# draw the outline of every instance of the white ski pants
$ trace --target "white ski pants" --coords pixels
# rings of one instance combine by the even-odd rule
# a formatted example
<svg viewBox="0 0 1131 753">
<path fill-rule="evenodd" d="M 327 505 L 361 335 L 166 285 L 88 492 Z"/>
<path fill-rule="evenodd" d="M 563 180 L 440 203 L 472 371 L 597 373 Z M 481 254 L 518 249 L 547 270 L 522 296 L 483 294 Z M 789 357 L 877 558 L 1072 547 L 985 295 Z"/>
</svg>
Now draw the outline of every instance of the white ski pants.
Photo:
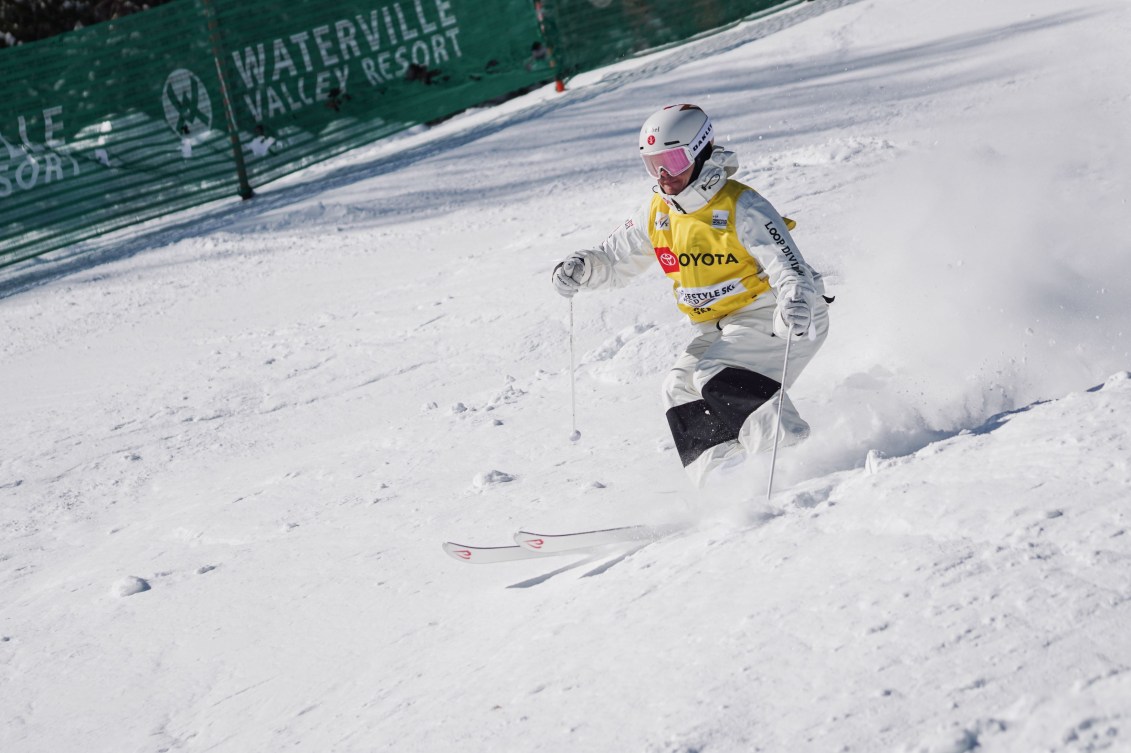
<svg viewBox="0 0 1131 753">
<path fill-rule="evenodd" d="M 710 471 L 743 455 L 771 450 L 773 442 L 786 341 L 773 335 L 772 321 L 775 311 L 774 296 L 765 296 L 765 302 L 757 300 L 747 307 L 721 319 L 696 325 L 700 332 L 676 362 L 663 383 L 664 406 L 680 458 L 693 482 L 701 488 Z M 813 312 L 814 341 L 802 336 L 792 340 L 785 388 L 790 387 L 826 340 L 829 324 L 828 305 L 820 298 Z M 783 402 L 779 446 L 794 445 L 807 437 L 810 429 L 786 394 Z"/>
</svg>

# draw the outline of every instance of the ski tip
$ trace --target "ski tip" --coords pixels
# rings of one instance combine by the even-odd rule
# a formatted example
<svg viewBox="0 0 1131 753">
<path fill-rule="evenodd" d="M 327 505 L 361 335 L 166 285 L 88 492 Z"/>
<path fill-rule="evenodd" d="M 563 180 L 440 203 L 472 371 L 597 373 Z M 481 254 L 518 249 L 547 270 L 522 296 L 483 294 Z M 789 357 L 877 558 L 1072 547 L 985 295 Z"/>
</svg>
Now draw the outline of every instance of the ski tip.
<svg viewBox="0 0 1131 753">
<path fill-rule="evenodd" d="M 445 552 L 457 560 L 464 562 L 469 562 L 473 561 L 474 554 L 471 548 L 451 542 L 444 542 L 442 547 Z"/>
<path fill-rule="evenodd" d="M 514 540 L 516 544 L 526 549 L 537 551 L 541 551 L 545 545 L 546 541 L 544 535 L 523 531 L 519 531 L 514 534 Z"/>
</svg>

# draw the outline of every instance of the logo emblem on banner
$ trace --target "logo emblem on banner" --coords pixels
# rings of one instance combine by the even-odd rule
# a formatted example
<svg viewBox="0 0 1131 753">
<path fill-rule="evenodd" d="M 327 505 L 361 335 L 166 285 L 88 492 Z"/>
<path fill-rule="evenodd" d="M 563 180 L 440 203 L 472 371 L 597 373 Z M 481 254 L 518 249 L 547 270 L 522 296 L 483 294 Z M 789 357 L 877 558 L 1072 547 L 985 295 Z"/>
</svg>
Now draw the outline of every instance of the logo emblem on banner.
<svg viewBox="0 0 1131 753">
<path fill-rule="evenodd" d="M 162 92 L 162 100 L 166 121 L 176 134 L 183 139 L 195 140 L 206 135 L 211 129 L 213 111 L 211 102 L 204 84 L 197 76 L 187 69 L 176 69 L 167 77 Z"/>
</svg>

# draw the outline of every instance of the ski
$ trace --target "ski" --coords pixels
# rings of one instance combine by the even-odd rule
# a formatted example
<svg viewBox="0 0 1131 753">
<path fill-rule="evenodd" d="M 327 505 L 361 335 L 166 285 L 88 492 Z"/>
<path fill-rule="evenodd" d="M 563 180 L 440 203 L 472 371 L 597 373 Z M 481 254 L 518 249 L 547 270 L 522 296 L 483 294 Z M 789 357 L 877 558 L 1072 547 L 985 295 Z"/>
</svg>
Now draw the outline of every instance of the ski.
<svg viewBox="0 0 1131 753">
<path fill-rule="evenodd" d="M 578 543 L 571 546 L 559 545 L 549 550 L 543 551 L 533 547 L 514 545 L 488 547 L 465 545 L 452 542 L 446 542 L 441 546 L 445 552 L 457 560 L 473 564 L 486 564 L 544 558 L 574 554 L 585 554 L 590 550 L 595 550 L 616 542 L 611 541 L 604 543 Z M 631 543 L 632 539 L 620 539 L 620 541 Z"/>
<path fill-rule="evenodd" d="M 549 554 L 618 544 L 649 543 L 687 528 L 684 524 L 668 524 L 666 525 L 635 525 L 606 529 L 558 534 L 546 534 L 522 530 L 515 534 L 515 541 L 519 546 L 528 550 Z"/>
<path fill-rule="evenodd" d="M 591 550 L 622 544 L 647 544 L 687 528 L 683 523 L 662 525 L 636 525 L 605 529 L 553 534 L 546 534 L 521 530 L 514 535 L 515 545 L 488 547 L 466 545 L 447 541 L 442 545 L 445 552 L 455 559 L 472 564 L 488 564 L 584 553 Z"/>
<path fill-rule="evenodd" d="M 457 560 L 473 564 L 485 564 L 532 559 L 554 556 L 565 552 L 549 552 L 545 553 L 515 545 L 491 547 L 485 547 L 465 545 L 452 542 L 446 542 L 442 545 L 444 551 Z"/>
</svg>

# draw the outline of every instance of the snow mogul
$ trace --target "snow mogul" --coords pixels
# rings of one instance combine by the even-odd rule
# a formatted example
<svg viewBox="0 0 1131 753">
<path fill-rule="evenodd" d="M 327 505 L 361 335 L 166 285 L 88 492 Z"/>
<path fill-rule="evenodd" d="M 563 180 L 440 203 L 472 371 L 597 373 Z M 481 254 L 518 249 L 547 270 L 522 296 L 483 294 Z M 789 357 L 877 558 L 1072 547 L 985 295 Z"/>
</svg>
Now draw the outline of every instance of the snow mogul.
<svg viewBox="0 0 1131 753">
<path fill-rule="evenodd" d="M 684 103 L 662 108 L 646 120 L 639 134 L 639 152 L 649 174 L 656 182 L 651 199 L 599 246 L 571 253 L 552 270 L 553 287 L 563 296 L 572 297 L 578 290 L 619 287 L 657 262 L 672 283 L 675 302 L 699 332 L 671 369 L 663 385 L 664 408 L 678 454 L 693 483 L 700 488 L 716 469 L 734 467 L 750 454 L 771 450 L 777 430 L 779 398 L 781 408 L 779 444 L 784 448 L 806 439 L 810 429 L 787 396 L 779 396 L 787 339 L 791 338 L 785 388 L 790 386 L 823 344 L 828 332 L 828 305 L 821 276 L 805 262 L 789 231 L 795 223 L 782 217 L 764 197 L 748 186 L 731 178 L 739 166 L 735 153 L 714 145 L 712 121 L 700 107 Z"/>
</svg>

